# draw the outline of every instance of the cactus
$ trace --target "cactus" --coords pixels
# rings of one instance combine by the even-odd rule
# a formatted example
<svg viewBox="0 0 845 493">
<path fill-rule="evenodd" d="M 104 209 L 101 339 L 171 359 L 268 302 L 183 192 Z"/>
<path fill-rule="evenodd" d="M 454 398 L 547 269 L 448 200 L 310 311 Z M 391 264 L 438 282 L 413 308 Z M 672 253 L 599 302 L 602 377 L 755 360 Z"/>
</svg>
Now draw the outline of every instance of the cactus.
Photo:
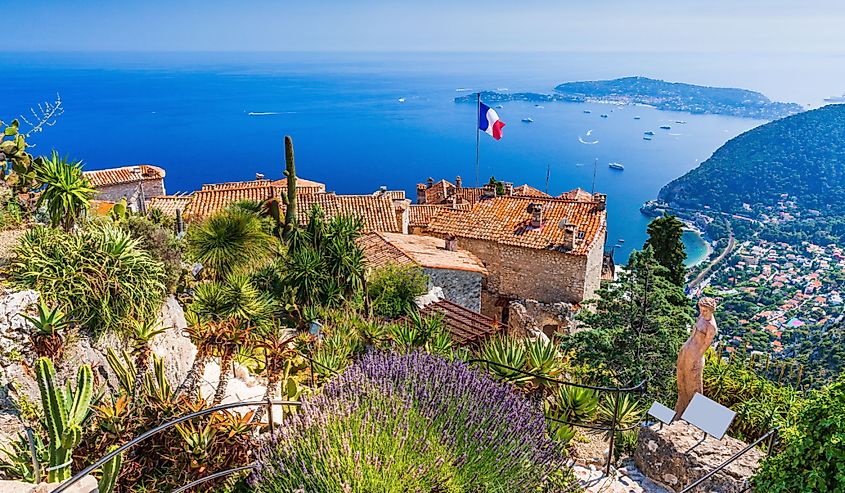
<svg viewBox="0 0 845 493">
<path fill-rule="evenodd" d="M 287 240 L 293 230 L 298 224 L 297 214 L 296 183 L 296 176 L 292 138 L 289 136 L 284 136 L 285 146 L 286 169 L 284 174 L 287 179 L 287 192 L 281 196 L 286 207 L 284 230 L 283 231 L 283 237 Z"/>
<path fill-rule="evenodd" d="M 82 365 L 78 371 L 75 391 L 69 381 L 65 390 L 57 383 L 54 366 L 50 360 L 42 357 L 36 361 L 36 372 L 49 440 L 49 455 L 48 482 L 59 482 L 69 479 L 71 474 L 71 458 L 73 449 L 78 445 L 81 438 L 81 425 L 90 412 L 93 389 L 93 373 L 90 365 Z"/>
<path fill-rule="evenodd" d="M 104 464 L 102 470 L 102 475 L 98 483 L 98 493 L 113 493 L 122 465 L 123 453 L 117 455 Z M 109 449 L 109 453 L 118 447 L 113 445 Z"/>
</svg>

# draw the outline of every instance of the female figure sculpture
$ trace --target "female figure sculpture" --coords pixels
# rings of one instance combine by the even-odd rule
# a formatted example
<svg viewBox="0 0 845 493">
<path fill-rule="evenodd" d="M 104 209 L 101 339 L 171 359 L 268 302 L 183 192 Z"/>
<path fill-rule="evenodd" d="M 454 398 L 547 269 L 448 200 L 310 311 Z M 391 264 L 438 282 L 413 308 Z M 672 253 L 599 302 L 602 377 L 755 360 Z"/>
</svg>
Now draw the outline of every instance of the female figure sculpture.
<svg viewBox="0 0 845 493">
<path fill-rule="evenodd" d="M 711 344 L 718 330 L 714 314 L 717 305 L 713 298 L 706 297 L 701 299 L 698 304 L 700 313 L 693 330 L 689 338 L 679 352 L 677 363 L 677 374 L 678 398 L 675 408 L 675 420 L 683 414 L 696 392 L 703 394 L 703 384 L 704 354 Z"/>
</svg>

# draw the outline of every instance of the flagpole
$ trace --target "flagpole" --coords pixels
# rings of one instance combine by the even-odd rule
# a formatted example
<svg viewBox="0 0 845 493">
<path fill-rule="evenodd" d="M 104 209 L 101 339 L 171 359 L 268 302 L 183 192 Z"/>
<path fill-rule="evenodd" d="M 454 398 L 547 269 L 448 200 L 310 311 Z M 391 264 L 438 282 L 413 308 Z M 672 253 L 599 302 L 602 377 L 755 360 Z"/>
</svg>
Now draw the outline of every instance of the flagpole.
<svg viewBox="0 0 845 493">
<path fill-rule="evenodd" d="M 479 158 L 480 136 L 480 129 L 479 125 L 480 117 L 480 92 L 477 92 L 477 102 L 476 121 L 475 125 L 476 131 L 476 183 L 475 185 L 477 189 L 479 185 Z"/>
</svg>

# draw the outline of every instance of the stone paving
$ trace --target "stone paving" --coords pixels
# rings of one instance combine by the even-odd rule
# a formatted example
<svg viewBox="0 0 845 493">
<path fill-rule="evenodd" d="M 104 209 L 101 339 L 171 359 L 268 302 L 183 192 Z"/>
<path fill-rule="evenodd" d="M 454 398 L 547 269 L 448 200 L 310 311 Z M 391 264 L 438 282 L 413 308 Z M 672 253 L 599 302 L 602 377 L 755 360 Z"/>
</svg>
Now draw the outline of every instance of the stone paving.
<svg viewBox="0 0 845 493">
<path fill-rule="evenodd" d="M 610 477 L 605 476 L 603 469 L 592 465 L 586 466 L 577 465 L 573 468 L 576 476 L 585 493 L 672 493 L 672 492 L 652 482 L 639 471 L 633 463 L 628 463 L 618 469 L 613 470 Z"/>
</svg>

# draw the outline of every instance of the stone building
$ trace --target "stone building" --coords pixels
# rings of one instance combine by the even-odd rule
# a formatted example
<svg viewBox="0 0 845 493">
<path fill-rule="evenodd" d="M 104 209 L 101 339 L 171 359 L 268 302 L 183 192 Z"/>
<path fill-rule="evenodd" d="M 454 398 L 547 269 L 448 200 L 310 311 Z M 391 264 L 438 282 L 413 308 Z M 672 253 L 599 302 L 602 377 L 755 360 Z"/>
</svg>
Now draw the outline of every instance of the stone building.
<svg viewBox="0 0 845 493">
<path fill-rule="evenodd" d="M 147 164 L 90 171 L 82 173 L 97 191 L 93 199 L 108 202 L 117 202 L 125 198 L 130 209 L 134 211 L 143 210 L 143 204 L 153 197 L 166 195 L 164 182 L 165 170 L 159 167 Z"/>
<path fill-rule="evenodd" d="M 526 184 L 516 187 L 510 182 L 501 182 L 501 189 L 497 193 L 496 185 L 486 184 L 480 187 L 463 187 L 461 176 L 456 176 L 454 184 L 444 179 L 435 182 L 432 178 L 428 178 L 426 183 L 417 184 L 417 204 L 436 205 L 474 204 L 483 198 L 499 195 L 511 196 L 551 197 L 547 194 Z"/>
<path fill-rule="evenodd" d="M 560 302 L 575 308 L 584 300 L 593 297 L 601 282 L 604 248 L 606 237 L 606 195 L 596 194 L 576 200 L 549 197 L 501 196 L 480 199 L 470 210 L 445 210 L 436 215 L 425 229 L 426 234 L 443 238 L 456 237 L 459 247 L 471 252 L 482 261 L 489 273 L 482 296 L 482 314 L 508 322 L 510 302 L 522 300 L 532 300 L 542 306 L 554 307 L 554 319 L 560 319 Z"/>
<path fill-rule="evenodd" d="M 390 233 L 370 233 L 359 240 L 369 266 L 378 267 L 390 264 L 409 264 L 419 266 L 429 278 L 429 289 L 436 287 L 441 288 L 445 299 L 472 311 L 479 312 L 481 308 L 481 295 L 483 280 L 487 275 L 487 271 L 479 259 L 469 252 L 457 248 L 456 241 L 443 240 L 435 237 Z"/>
</svg>

